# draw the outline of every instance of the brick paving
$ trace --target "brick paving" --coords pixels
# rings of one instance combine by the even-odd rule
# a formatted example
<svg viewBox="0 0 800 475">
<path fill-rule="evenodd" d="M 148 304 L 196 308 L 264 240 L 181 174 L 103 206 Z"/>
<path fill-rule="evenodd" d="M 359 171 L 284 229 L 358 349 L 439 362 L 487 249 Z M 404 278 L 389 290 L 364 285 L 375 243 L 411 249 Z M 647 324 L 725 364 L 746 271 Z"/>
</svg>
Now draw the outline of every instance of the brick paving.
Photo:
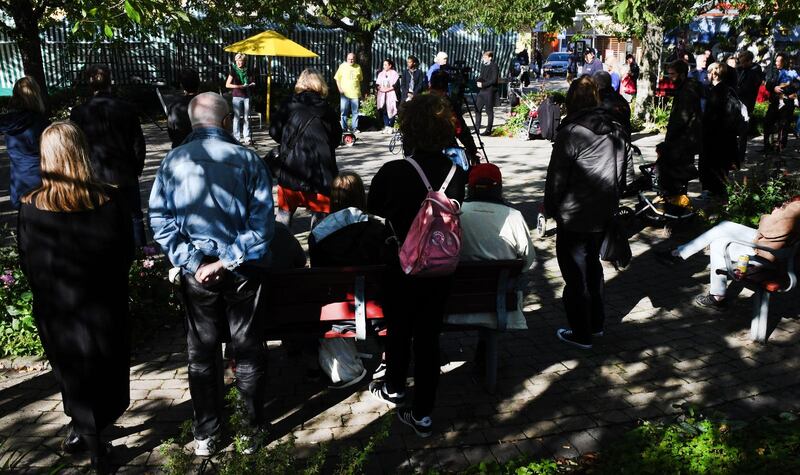
<svg viewBox="0 0 800 475">
<path fill-rule="evenodd" d="M 567 347 L 555 338 L 555 330 L 567 323 L 560 301 L 562 283 L 555 257 L 554 236 L 534 239 L 539 260 L 524 304 L 529 330 L 508 333 L 501 338 L 498 392 L 490 395 L 483 389 L 472 365 L 477 336 L 469 332 L 446 333 L 442 338 L 443 372 L 434 420 L 436 432 L 429 440 L 420 439 L 396 420 L 389 435 L 368 463 L 368 474 L 427 470 L 456 471 L 485 460 L 505 461 L 524 455 L 572 457 L 599 449 L 643 419 L 667 418 L 679 413 L 683 404 L 712 408 L 732 417 L 748 417 L 800 408 L 800 309 L 796 293 L 772 299 L 771 324 L 775 327 L 766 346 L 749 341 L 750 301 L 746 290 L 727 313 L 709 313 L 693 307 L 690 300 L 707 287 L 707 258 L 699 255 L 678 268 L 666 269 L 655 262 L 651 250 L 665 239 L 660 229 L 645 228 L 631 240 L 635 259 L 622 273 L 605 266 L 607 322 L 606 333 L 589 352 Z M 187 387 L 185 343 L 180 322 L 167 320 L 154 337 L 136 346 L 131 374 L 131 407 L 109 432 L 122 473 L 156 473 L 162 461 L 157 448 L 164 439 L 177 435 L 181 422 L 191 417 L 191 403 Z M 278 341 L 269 343 L 271 412 L 276 437 L 294 436 L 301 457 L 320 442 L 330 442 L 334 448 L 364 443 L 377 428 L 388 407 L 371 399 L 364 385 L 344 390 L 327 390 L 324 384 L 305 382 Z M 5 370 L 0 371 L 0 436 L 9 438 L 5 446 L 27 453 L 21 467 L 86 466 L 86 459 L 59 456 L 58 447 L 66 421 L 55 380 L 44 363 L 30 359 L 4 360 Z M 490 158 L 503 168 L 507 198 L 518 206 L 532 224 L 541 198 L 551 145 L 543 141 L 523 142 L 515 139 L 491 138 L 486 140 Z M 367 132 L 358 146 L 340 151 L 340 169 L 356 170 L 368 179 L 389 158 L 387 136 Z M 165 134 L 147 125 L 149 154 L 142 192 L 146 195 L 156 168 L 168 147 Z M 650 160 L 659 136 L 640 136 L 636 142 Z M 301 215 L 294 226 L 302 239 L 308 220 Z M 258 151 L 263 154 L 271 144 L 258 132 Z M 673 242 L 694 234 L 694 229 L 672 235 Z"/>
</svg>

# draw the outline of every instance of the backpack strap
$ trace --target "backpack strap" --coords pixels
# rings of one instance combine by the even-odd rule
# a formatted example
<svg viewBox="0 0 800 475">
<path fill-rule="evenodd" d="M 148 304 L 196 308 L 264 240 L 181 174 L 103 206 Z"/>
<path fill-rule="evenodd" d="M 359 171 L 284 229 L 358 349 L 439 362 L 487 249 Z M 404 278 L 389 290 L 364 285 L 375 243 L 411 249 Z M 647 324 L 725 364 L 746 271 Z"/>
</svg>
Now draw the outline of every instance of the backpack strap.
<svg viewBox="0 0 800 475">
<path fill-rule="evenodd" d="M 440 192 L 444 193 L 447 187 L 454 176 L 457 166 L 453 164 L 439 191 Z"/>
<path fill-rule="evenodd" d="M 417 162 L 410 156 L 406 156 L 405 158 L 415 169 L 422 180 L 428 191 L 429 192 L 433 191 L 429 181 L 421 168 Z"/>
</svg>

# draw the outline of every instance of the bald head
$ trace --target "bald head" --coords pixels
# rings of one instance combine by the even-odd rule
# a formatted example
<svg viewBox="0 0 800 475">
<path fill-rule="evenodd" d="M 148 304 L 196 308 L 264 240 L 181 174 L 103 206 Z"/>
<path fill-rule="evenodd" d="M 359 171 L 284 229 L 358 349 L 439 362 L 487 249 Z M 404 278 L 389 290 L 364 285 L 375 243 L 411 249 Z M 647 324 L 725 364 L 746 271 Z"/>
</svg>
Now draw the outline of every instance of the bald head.
<svg viewBox="0 0 800 475">
<path fill-rule="evenodd" d="M 207 92 L 198 95 L 190 101 L 188 108 L 188 112 L 192 127 L 221 127 L 225 116 L 229 114 L 230 110 L 226 100 L 217 93 Z"/>
</svg>

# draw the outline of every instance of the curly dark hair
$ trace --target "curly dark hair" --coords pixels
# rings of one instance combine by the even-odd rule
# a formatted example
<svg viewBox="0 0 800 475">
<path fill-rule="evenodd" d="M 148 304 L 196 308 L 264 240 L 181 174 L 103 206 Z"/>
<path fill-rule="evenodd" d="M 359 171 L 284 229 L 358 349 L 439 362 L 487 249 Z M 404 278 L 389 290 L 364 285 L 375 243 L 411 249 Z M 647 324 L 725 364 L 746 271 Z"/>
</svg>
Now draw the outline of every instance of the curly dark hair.
<svg viewBox="0 0 800 475">
<path fill-rule="evenodd" d="M 455 118 L 451 107 L 446 98 L 433 94 L 417 95 L 413 100 L 402 103 L 399 112 L 398 118 L 400 130 L 402 134 L 404 149 L 408 151 L 441 151 L 452 143 L 455 135 Z"/>
</svg>

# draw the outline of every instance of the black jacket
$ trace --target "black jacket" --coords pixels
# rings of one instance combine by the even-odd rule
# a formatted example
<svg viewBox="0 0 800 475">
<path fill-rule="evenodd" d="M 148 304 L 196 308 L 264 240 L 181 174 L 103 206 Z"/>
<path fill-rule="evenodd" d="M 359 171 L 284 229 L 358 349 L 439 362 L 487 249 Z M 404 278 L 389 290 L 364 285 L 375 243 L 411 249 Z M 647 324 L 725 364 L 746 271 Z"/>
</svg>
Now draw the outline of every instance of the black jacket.
<svg viewBox="0 0 800 475">
<path fill-rule="evenodd" d="M 427 190 L 413 166 L 403 159 L 386 162 L 373 178 L 369 189 L 368 202 L 369 213 L 382 217 L 389 221 L 400 242 L 404 241 L 409 229 L 427 194 Z M 452 163 L 443 153 L 426 153 L 422 154 L 414 154 L 414 158 L 423 170 L 431 185 L 436 191 L 440 188 L 451 168 Z M 445 192 L 447 196 L 460 202 L 464 201 L 467 174 L 458 166 L 456 172 Z M 408 147 L 406 153 L 413 152 Z"/>
<path fill-rule="evenodd" d="M 760 66 L 755 64 L 746 69 L 742 68 L 737 68 L 737 81 L 736 92 L 739 98 L 747 108 L 749 113 L 752 114 L 756 102 L 759 89 L 763 79 L 762 71 Z"/>
<path fill-rule="evenodd" d="M 330 106 L 319 94 L 312 92 L 305 92 L 294 95 L 282 104 L 272 120 L 270 127 L 270 136 L 282 146 L 288 146 L 295 135 L 311 119 L 301 136 L 295 139 L 293 149 L 288 151 L 288 156 L 277 174 L 276 181 L 281 186 L 295 191 L 312 192 L 329 196 L 333 179 L 338 173 L 335 154 L 335 150 L 341 139 L 342 131 L 338 116 Z"/>
<path fill-rule="evenodd" d="M 561 107 L 553 101 L 551 97 L 547 97 L 539 106 L 537 111 L 542 137 L 548 140 L 552 141 L 555 139 L 561 118 Z"/>
<path fill-rule="evenodd" d="M 731 119 L 728 115 L 727 106 L 729 94 L 735 94 L 726 83 L 720 83 L 710 88 L 703 116 L 703 128 L 701 157 L 703 161 L 717 168 L 727 171 L 733 163 L 737 160 L 738 154 L 737 130 L 730 127 Z"/>
<path fill-rule="evenodd" d="M 427 89 L 427 77 L 418 67 L 413 73 L 407 69 L 403 70 L 401 80 L 401 86 L 400 84 L 401 92 L 399 100 L 401 102 L 406 100 L 408 96 L 412 75 L 413 74 L 414 85 L 413 90 L 409 91 L 415 96 L 420 94 Z"/>
<path fill-rule="evenodd" d="M 107 93 L 98 93 L 83 104 L 72 109 L 70 117 L 82 130 L 86 136 L 90 150 L 90 160 L 96 176 L 100 181 L 115 185 L 129 185 L 138 184 L 138 178 L 143 169 L 146 155 L 144 136 L 135 108 L 130 104 Z"/>
<path fill-rule="evenodd" d="M 391 252 L 397 253 L 397 246 L 392 238 L 391 230 L 380 219 L 370 216 L 366 221 L 354 222 L 338 219 L 337 212 L 329 215 L 317 225 L 308 238 L 309 252 L 312 267 L 336 267 L 370 265 L 379 265 L 386 262 Z M 320 232 L 325 233 L 318 241 L 317 238 Z"/>
<path fill-rule="evenodd" d="M 601 105 L 599 106 L 605 110 L 620 123 L 624 126 L 627 137 L 630 141 L 631 129 L 631 112 L 629 103 L 619 93 L 612 89 L 608 88 L 600 91 Z"/>
<path fill-rule="evenodd" d="M 675 89 L 672 107 L 666 131 L 665 142 L 674 150 L 680 150 L 682 155 L 693 155 L 699 152 L 702 130 L 702 119 L 701 100 L 702 93 L 701 86 L 695 79 L 688 78 Z"/>
<path fill-rule="evenodd" d="M 625 183 L 626 159 L 630 146 L 622 126 L 601 108 L 594 108 L 567 115 L 559 128 L 547 173 L 544 202 L 546 214 L 556 219 L 558 226 L 576 232 L 596 232 L 604 230 L 618 206 L 618 201 Z"/>
<path fill-rule="evenodd" d="M 167 115 L 167 131 L 172 144 L 171 147 L 175 148 L 181 145 L 186 138 L 191 133 L 192 128 L 188 113 L 188 103 L 197 95 L 194 94 L 182 96 L 169 105 Z"/>
<path fill-rule="evenodd" d="M 499 69 L 495 61 L 492 61 L 488 64 L 481 63 L 480 74 L 476 81 L 481 83 L 480 91 L 487 91 L 496 92 L 499 84 L 500 75 L 499 74 Z"/>
</svg>

